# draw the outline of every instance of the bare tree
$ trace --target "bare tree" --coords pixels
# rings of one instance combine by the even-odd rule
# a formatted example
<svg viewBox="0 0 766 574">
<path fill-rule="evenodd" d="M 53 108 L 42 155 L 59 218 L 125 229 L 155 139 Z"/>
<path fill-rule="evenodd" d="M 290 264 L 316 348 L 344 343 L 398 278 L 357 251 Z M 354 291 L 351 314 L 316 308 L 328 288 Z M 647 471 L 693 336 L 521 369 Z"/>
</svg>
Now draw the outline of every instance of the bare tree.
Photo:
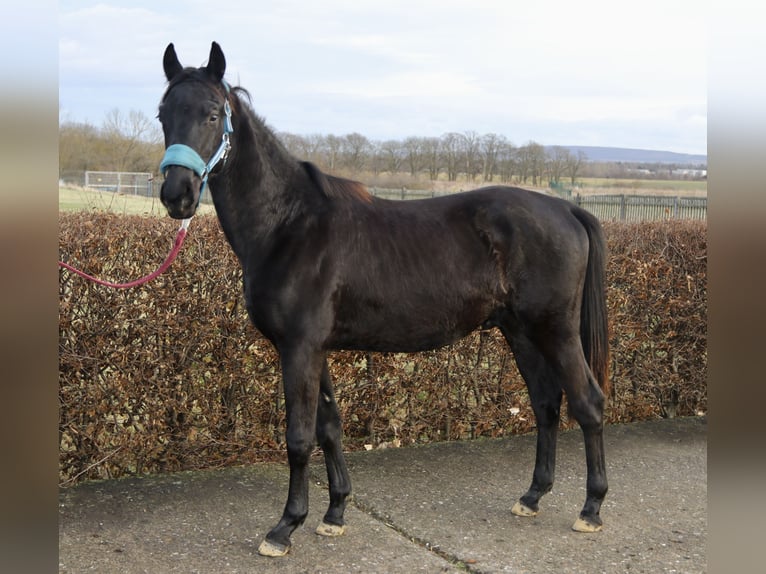
<svg viewBox="0 0 766 574">
<path fill-rule="evenodd" d="M 571 155 L 569 150 L 561 146 L 553 146 L 548 153 L 548 162 L 547 162 L 549 178 L 553 184 L 558 185 L 564 174 L 567 166 L 570 161 Z"/>
<path fill-rule="evenodd" d="M 277 134 L 279 139 L 286 149 L 293 155 L 302 159 L 307 159 L 305 152 L 306 148 L 305 137 L 286 132 L 280 132 Z"/>
<path fill-rule="evenodd" d="M 481 172 L 480 151 L 480 137 L 478 133 L 474 131 L 465 131 L 461 136 L 460 142 L 465 172 L 471 181 L 474 181 L 477 175 Z"/>
<path fill-rule="evenodd" d="M 577 154 L 570 154 L 566 166 L 566 173 L 573 187 L 576 183 L 576 179 L 579 173 L 581 168 L 587 159 L 587 155 L 582 150 L 578 150 Z"/>
<path fill-rule="evenodd" d="M 441 149 L 442 144 L 440 139 L 435 137 L 423 138 L 423 158 L 429 173 L 429 179 L 433 181 L 437 180 L 442 167 L 441 158 L 442 158 Z"/>
<path fill-rule="evenodd" d="M 386 157 L 381 142 L 374 141 L 370 141 L 367 149 L 364 153 L 364 158 L 363 165 L 370 169 L 375 176 L 379 175 L 382 171 L 386 171 Z"/>
<path fill-rule="evenodd" d="M 59 169 L 62 173 L 104 169 L 105 160 L 104 156 L 105 148 L 100 132 L 95 126 L 85 123 L 66 122 L 61 125 L 59 131 Z"/>
<path fill-rule="evenodd" d="M 423 158 L 426 147 L 425 138 L 409 137 L 404 142 L 403 146 L 404 154 L 404 161 L 405 161 L 411 176 L 415 176 L 422 168 L 423 164 Z"/>
<path fill-rule="evenodd" d="M 531 168 L 530 149 L 529 145 L 525 145 L 518 148 L 516 155 L 519 179 L 522 183 L 526 184 L 531 174 Z"/>
<path fill-rule="evenodd" d="M 142 153 L 142 144 L 159 144 L 163 139 L 158 125 L 141 111 L 131 110 L 126 116 L 120 110 L 115 108 L 106 115 L 102 130 L 103 135 L 108 142 L 111 150 L 112 169 L 116 171 L 128 171 L 145 170 L 148 166 L 147 158 Z"/>
<path fill-rule="evenodd" d="M 497 170 L 498 157 L 501 147 L 506 141 L 504 137 L 493 133 L 489 133 L 481 137 L 479 145 L 482 161 L 482 166 L 483 180 L 486 182 L 492 182 Z"/>
<path fill-rule="evenodd" d="M 405 156 L 404 145 L 400 140 L 387 140 L 380 144 L 381 163 L 384 170 L 393 175 L 400 171 Z"/>
<path fill-rule="evenodd" d="M 497 161 L 500 178 L 502 183 L 508 184 L 512 182 L 514 175 L 518 175 L 519 171 L 518 150 L 514 145 L 503 138 L 503 140 L 498 147 Z"/>
<path fill-rule="evenodd" d="M 533 185 L 541 185 L 544 177 L 546 168 L 546 160 L 547 158 L 544 146 L 535 142 L 530 142 L 531 151 L 530 155 L 532 163 L 532 167 Z"/>
<path fill-rule="evenodd" d="M 447 170 L 448 181 L 452 182 L 456 181 L 461 161 L 462 143 L 462 135 L 454 132 L 450 132 L 443 135 L 440 142 L 441 144 L 440 148 L 444 163 Z"/>
<path fill-rule="evenodd" d="M 331 134 L 324 138 L 325 160 L 325 166 L 329 171 L 333 171 L 336 169 L 343 144 L 342 140 L 337 136 Z"/>
<path fill-rule="evenodd" d="M 311 134 L 303 138 L 304 152 L 304 157 L 308 160 L 315 163 L 319 163 L 321 159 L 322 148 L 325 137 L 320 134 Z"/>
<path fill-rule="evenodd" d="M 370 141 L 364 136 L 356 132 L 348 134 L 342 138 L 342 149 L 344 161 L 344 167 L 353 171 L 358 172 L 363 170 L 365 166 L 371 146 Z"/>
<path fill-rule="evenodd" d="M 538 185 L 538 181 L 542 179 L 545 170 L 546 156 L 544 146 L 531 140 L 528 144 L 519 148 L 518 153 L 520 177 L 523 183 L 526 183 L 531 176 L 533 186 Z"/>
<path fill-rule="evenodd" d="M 157 124 L 141 112 L 133 111 L 126 115 L 115 109 L 108 113 L 100 129 L 86 123 L 63 122 L 59 129 L 59 172 L 70 174 L 91 170 L 102 171 L 133 171 L 156 172 L 162 153 L 162 136 Z"/>
</svg>

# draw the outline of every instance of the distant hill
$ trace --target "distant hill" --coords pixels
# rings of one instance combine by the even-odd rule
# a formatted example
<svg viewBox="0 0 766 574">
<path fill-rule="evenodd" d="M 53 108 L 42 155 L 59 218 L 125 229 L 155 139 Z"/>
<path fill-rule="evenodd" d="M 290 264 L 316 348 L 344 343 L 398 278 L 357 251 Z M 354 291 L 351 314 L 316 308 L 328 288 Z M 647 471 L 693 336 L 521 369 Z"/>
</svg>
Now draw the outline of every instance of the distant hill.
<svg viewBox="0 0 766 574">
<path fill-rule="evenodd" d="M 601 162 L 615 162 L 648 164 L 657 163 L 691 165 L 707 165 L 707 155 L 697 154 L 688 154 L 664 151 L 623 148 L 588 146 L 561 146 L 576 154 L 581 150 L 586 156 L 588 161 Z"/>
</svg>

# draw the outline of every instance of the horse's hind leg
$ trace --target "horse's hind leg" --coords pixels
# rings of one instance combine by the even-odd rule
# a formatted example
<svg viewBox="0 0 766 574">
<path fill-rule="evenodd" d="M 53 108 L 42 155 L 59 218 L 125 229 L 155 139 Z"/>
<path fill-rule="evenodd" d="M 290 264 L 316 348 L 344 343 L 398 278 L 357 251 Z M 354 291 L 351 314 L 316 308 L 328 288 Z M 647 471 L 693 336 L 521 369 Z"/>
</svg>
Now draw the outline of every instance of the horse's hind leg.
<svg viewBox="0 0 766 574">
<path fill-rule="evenodd" d="M 603 438 L 603 412 L 605 397 L 588 367 L 583 362 L 584 376 L 576 380 L 571 388 L 566 388 L 569 412 L 578 423 L 583 433 L 585 445 L 587 470 L 586 501 L 580 515 L 572 527 L 574 531 L 585 532 L 601 531 L 603 525 L 600 516 L 600 509 L 608 489 Z"/>
<path fill-rule="evenodd" d="M 555 459 L 556 431 L 558 424 L 561 389 L 566 393 L 570 415 L 578 422 L 584 437 L 587 465 L 586 502 L 572 529 L 583 532 L 593 532 L 601 529 L 600 508 L 608 489 L 606 476 L 603 440 L 603 417 L 604 397 L 585 361 L 578 335 L 574 332 L 565 337 L 562 332 L 557 336 L 552 335 L 553 331 L 546 330 L 546 337 L 540 341 L 533 341 L 524 335 L 514 335 L 509 338 L 520 370 L 527 384 L 538 424 L 538 438 L 535 470 L 531 487 L 514 508 L 517 514 L 535 514 L 540 497 L 549 490 L 553 482 Z"/>
<path fill-rule="evenodd" d="M 343 515 L 346 505 L 346 499 L 352 489 L 341 445 L 342 427 L 337 404 L 335 400 L 326 360 L 322 370 L 317 415 L 316 433 L 320 445 L 324 453 L 329 486 L 330 504 L 322 522 L 316 530 L 317 534 L 325 536 L 337 536 L 343 534 L 345 528 Z"/>
<path fill-rule="evenodd" d="M 519 369 L 526 383 L 537 424 L 537 442 L 535 466 L 531 485 L 528 490 L 512 508 L 512 513 L 519 516 L 535 516 L 538 512 L 540 498 L 552 489 L 555 477 L 556 452 L 562 393 L 560 383 L 541 352 L 526 336 L 520 335 L 513 336 L 503 330 L 512 349 Z"/>
</svg>

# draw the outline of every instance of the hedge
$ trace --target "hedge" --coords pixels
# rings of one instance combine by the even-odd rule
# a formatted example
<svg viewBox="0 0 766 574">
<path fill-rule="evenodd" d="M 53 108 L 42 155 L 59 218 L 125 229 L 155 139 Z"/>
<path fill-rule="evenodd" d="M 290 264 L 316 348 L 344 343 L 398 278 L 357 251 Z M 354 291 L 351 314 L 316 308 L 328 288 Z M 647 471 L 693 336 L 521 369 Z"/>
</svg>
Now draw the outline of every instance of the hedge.
<svg viewBox="0 0 766 574">
<path fill-rule="evenodd" d="M 146 286 L 121 291 L 100 287 L 60 269 L 59 284 L 60 483 L 65 486 L 90 479 L 223 466 L 284 458 L 284 414 L 278 358 L 272 346 L 250 325 L 244 306 L 239 267 L 214 216 L 197 216 L 180 255 L 168 272 Z M 669 222 L 638 224 L 604 224 L 611 253 L 607 271 L 613 387 L 606 413 L 608 423 L 697 414 L 707 410 L 706 287 L 706 222 Z M 533 432 L 534 420 L 524 385 L 503 337 L 496 330 L 476 333 L 443 349 L 415 354 L 334 352 L 328 358 L 344 423 L 346 449 L 360 449 Z M 95 213 L 60 214 L 59 257 L 98 276 L 116 281 L 131 279 L 152 271 L 164 258 L 172 244 L 176 222 L 167 219 Z M 576 423 L 562 416 L 563 428 Z"/>
</svg>

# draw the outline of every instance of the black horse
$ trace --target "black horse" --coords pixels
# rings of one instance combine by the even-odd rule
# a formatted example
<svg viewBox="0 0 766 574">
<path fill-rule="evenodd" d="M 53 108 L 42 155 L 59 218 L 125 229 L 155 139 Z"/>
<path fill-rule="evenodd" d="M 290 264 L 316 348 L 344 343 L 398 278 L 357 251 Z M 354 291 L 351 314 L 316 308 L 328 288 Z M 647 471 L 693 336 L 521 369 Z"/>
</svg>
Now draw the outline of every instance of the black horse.
<svg viewBox="0 0 766 574">
<path fill-rule="evenodd" d="M 325 455 L 331 502 L 317 533 L 333 537 L 344 532 L 344 511 L 351 486 L 341 447 L 341 423 L 327 365 L 327 352 L 338 349 L 413 352 L 441 347 L 479 328 L 498 327 L 509 344 L 528 388 L 538 428 L 536 461 L 531 486 L 511 510 L 515 515 L 536 515 L 540 498 L 552 489 L 562 393 L 566 393 L 570 413 L 584 433 L 587 468 L 586 501 L 573 529 L 592 533 L 603 527 L 599 512 L 607 490 L 603 441 L 603 411 L 608 383 L 608 339 L 605 300 L 605 239 L 596 218 L 569 202 L 519 188 L 497 186 L 421 201 L 388 201 L 372 197 L 362 184 L 325 174 L 314 165 L 292 157 L 248 105 L 249 96 L 243 88 L 232 88 L 224 81 L 225 59 L 219 44 L 213 43 L 206 67 L 183 68 L 171 43 L 162 62 L 169 83 L 158 110 L 167 148 L 161 198 L 171 217 L 179 219 L 193 216 L 206 178 L 222 228 L 242 267 L 247 310 L 254 325 L 272 342 L 280 355 L 287 417 L 287 450 L 290 472 L 288 499 L 281 519 L 258 548 L 262 555 L 280 556 L 289 551 L 291 534 L 308 513 L 308 461 L 317 440 Z M 223 161 L 206 167 L 203 158 L 224 156 Z"/>
</svg>

